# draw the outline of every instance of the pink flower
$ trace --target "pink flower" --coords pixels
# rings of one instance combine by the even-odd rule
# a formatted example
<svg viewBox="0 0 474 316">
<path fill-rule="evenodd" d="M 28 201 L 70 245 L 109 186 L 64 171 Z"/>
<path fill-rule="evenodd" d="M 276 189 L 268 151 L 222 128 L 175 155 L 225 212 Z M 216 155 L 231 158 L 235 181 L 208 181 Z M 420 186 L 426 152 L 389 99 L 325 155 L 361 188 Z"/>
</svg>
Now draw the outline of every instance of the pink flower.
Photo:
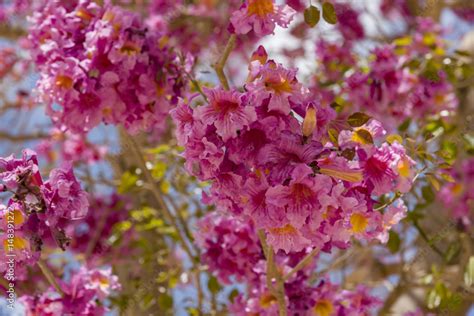
<svg viewBox="0 0 474 316">
<path fill-rule="evenodd" d="M 63 281 L 59 281 L 61 287 L 65 293 L 63 297 L 51 287 L 44 293 L 33 296 L 22 296 L 19 300 L 25 307 L 27 316 L 40 315 L 46 315 L 59 316 L 68 314 L 77 315 L 95 315 L 99 316 L 104 315 L 109 310 L 104 304 L 104 300 L 111 292 L 121 289 L 117 277 L 111 274 L 111 269 L 103 270 L 94 269 L 90 270 L 82 266 L 79 270 L 74 273 L 68 282 Z"/>
<path fill-rule="evenodd" d="M 253 94 L 254 98 L 251 102 L 253 102 L 257 105 L 260 105 L 264 100 L 269 99 L 268 108 L 269 111 L 278 111 L 285 115 L 289 114 L 291 107 L 291 102 L 297 102 L 302 101 L 303 95 L 307 92 L 297 80 L 296 75 L 296 70 L 290 69 L 286 69 L 280 64 L 278 64 L 273 61 L 270 61 L 261 67 L 257 77 L 254 81 L 246 85 L 247 90 Z"/>
<path fill-rule="evenodd" d="M 222 282 L 229 284 L 231 283 L 230 276 L 235 276 L 238 281 L 253 279 L 254 275 L 253 269 L 259 260 L 263 259 L 263 253 L 257 236 L 251 223 L 242 222 L 237 219 L 215 213 L 210 213 L 200 220 L 197 225 L 198 229 L 196 236 L 196 240 L 198 244 L 203 250 L 203 260 Z"/>
<path fill-rule="evenodd" d="M 252 30 L 254 31 L 257 36 L 262 36 L 272 34 L 276 23 L 282 27 L 286 28 L 293 18 L 297 11 L 286 5 L 275 5 L 274 0 L 246 0 L 239 10 L 233 13 L 230 20 L 233 31 L 237 34 L 246 34 Z"/>
<path fill-rule="evenodd" d="M 286 253 L 294 252 L 298 252 L 311 245 L 311 241 L 305 238 L 298 229 L 294 227 L 290 224 L 287 224 L 280 227 L 276 227 L 268 229 L 267 236 L 267 242 L 275 251 L 282 250 Z"/>
<path fill-rule="evenodd" d="M 11 155 L 5 158 L 0 157 L 0 180 L 9 190 L 16 190 L 20 183 L 27 186 L 31 185 L 33 186 L 42 184 L 42 180 L 39 171 L 36 153 L 27 149 L 23 151 L 22 159 L 16 159 Z"/>
<path fill-rule="evenodd" d="M 195 111 L 194 115 L 196 119 L 200 119 L 203 123 L 215 126 L 217 134 L 221 136 L 224 141 L 226 141 L 237 136 L 237 132 L 248 126 L 257 119 L 255 109 L 251 106 L 246 104 L 245 96 L 237 91 L 227 91 L 220 89 L 205 89 L 209 99 L 209 104 L 204 106 L 198 107 Z"/>
<path fill-rule="evenodd" d="M 87 193 L 83 191 L 80 184 L 75 177 L 71 164 L 66 164 L 61 168 L 52 170 L 48 181 L 42 186 L 41 190 L 45 200 L 48 210 L 47 215 L 53 226 L 59 218 L 65 218 L 74 220 L 85 217 L 88 211 L 89 203 L 87 197 Z"/>
<path fill-rule="evenodd" d="M 388 233 L 390 229 L 401 221 L 406 216 L 407 212 L 407 208 L 403 201 L 404 200 L 399 199 L 388 207 L 383 215 L 383 230 L 377 237 L 382 243 L 386 243 L 388 241 L 389 235 Z"/>
<path fill-rule="evenodd" d="M 317 178 L 312 178 L 311 176 L 313 172 L 310 167 L 300 164 L 296 166 L 291 175 L 291 180 L 287 186 L 282 185 L 278 185 L 269 189 L 266 194 L 267 202 L 271 208 L 282 209 L 281 213 L 286 213 L 287 221 L 294 227 L 298 228 L 302 227 L 309 215 L 315 210 L 319 209 L 318 191 L 322 189 L 321 184 L 324 183 Z"/>
</svg>

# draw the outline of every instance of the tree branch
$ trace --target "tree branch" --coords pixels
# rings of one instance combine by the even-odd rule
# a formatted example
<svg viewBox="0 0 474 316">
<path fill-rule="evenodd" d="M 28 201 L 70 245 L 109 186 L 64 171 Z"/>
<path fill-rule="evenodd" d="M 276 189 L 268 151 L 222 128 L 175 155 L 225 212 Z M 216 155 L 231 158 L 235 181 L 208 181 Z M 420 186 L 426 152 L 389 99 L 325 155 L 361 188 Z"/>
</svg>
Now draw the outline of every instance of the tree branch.
<svg viewBox="0 0 474 316">
<path fill-rule="evenodd" d="M 279 316 L 287 316 L 287 310 L 285 298 L 284 281 L 279 271 L 277 271 L 276 266 L 274 260 L 274 253 L 272 248 L 267 245 L 266 240 L 265 232 L 261 228 L 258 232 L 258 234 L 267 262 L 267 286 L 270 292 L 274 295 L 277 300 L 279 307 Z M 276 283 L 276 287 L 272 287 L 272 280 L 274 276 Z"/>
<path fill-rule="evenodd" d="M 64 292 L 61 288 L 56 279 L 54 275 L 49 269 L 46 263 L 41 259 L 38 260 L 37 264 L 45 277 L 48 281 L 62 297 L 65 293 Z"/>
<path fill-rule="evenodd" d="M 236 42 L 236 38 L 237 38 L 235 34 L 232 34 L 229 39 L 222 55 L 216 64 L 213 65 L 213 66 L 221 84 L 224 88 L 224 89 L 229 90 L 229 84 L 226 76 L 224 72 L 224 68 L 228 58 L 230 54 L 234 48 Z"/>
</svg>

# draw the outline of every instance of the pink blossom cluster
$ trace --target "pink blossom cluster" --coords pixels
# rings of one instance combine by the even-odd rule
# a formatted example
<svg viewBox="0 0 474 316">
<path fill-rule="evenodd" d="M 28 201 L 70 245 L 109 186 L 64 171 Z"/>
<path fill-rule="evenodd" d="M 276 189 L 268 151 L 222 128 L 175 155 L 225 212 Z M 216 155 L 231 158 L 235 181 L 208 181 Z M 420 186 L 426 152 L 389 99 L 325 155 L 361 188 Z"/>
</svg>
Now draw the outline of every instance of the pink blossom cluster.
<svg viewBox="0 0 474 316">
<path fill-rule="evenodd" d="M 50 138 L 42 140 L 37 146 L 36 150 L 39 155 L 45 157 L 49 163 L 53 163 L 57 161 L 71 161 L 82 162 L 90 164 L 98 162 L 104 158 L 107 152 L 107 147 L 97 145 L 88 141 L 86 134 L 76 134 L 69 131 L 64 132 L 57 128 L 53 128 L 50 132 Z"/>
<path fill-rule="evenodd" d="M 18 300 L 26 307 L 26 316 L 45 315 L 51 316 L 74 315 L 91 315 L 98 316 L 105 315 L 109 310 L 104 303 L 105 299 L 111 295 L 113 291 L 120 290 L 121 287 L 118 281 L 118 277 L 112 274 L 112 270 L 110 268 L 102 270 L 98 269 L 89 269 L 82 267 L 72 275 L 69 281 L 60 280 L 59 284 L 64 292 L 62 296 L 51 287 L 45 292 L 41 294 L 33 296 L 23 296 Z"/>
<path fill-rule="evenodd" d="M 316 44 L 316 54 L 318 65 L 318 81 L 322 81 L 324 80 L 328 83 L 334 83 L 344 79 L 344 74 L 349 70 L 356 66 L 356 59 L 352 51 L 352 43 L 345 41 L 341 43 L 331 42 L 324 40 L 319 40 Z"/>
<path fill-rule="evenodd" d="M 451 175 L 454 180 L 452 183 L 448 183 L 443 186 L 440 191 L 439 198 L 449 212 L 449 215 L 460 222 L 461 226 L 470 227 L 472 223 L 474 204 L 474 158 L 462 160 L 459 166 L 451 171 Z"/>
<path fill-rule="evenodd" d="M 422 118 L 428 115 L 438 114 L 444 111 L 451 112 L 457 108 L 458 102 L 454 87 L 447 79 L 446 73 L 440 69 L 429 74 L 411 70 L 407 65 L 409 60 L 419 58 L 419 56 L 410 55 L 411 51 L 406 55 L 399 56 L 395 52 L 395 47 L 390 44 L 374 49 L 373 53 L 374 59 L 369 65 L 369 71 L 357 70 L 346 79 L 344 89 L 348 100 L 355 110 L 362 110 L 382 120 L 392 130 L 407 118 Z M 419 44 L 415 37 L 413 45 Z"/>
<path fill-rule="evenodd" d="M 236 281 L 246 284 L 249 291 L 247 299 L 242 294 L 236 297 L 230 307 L 231 315 L 278 315 L 278 305 L 276 299 L 266 286 L 266 262 L 256 233 L 251 222 L 243 222 L 236 218 L 217 212 L 212 212 L 201 219 L 197 226 L 196 242 L 203 251 L 203 261 L 208 265 L 210 270 L 218 277 L 221 282 L 229 283 L 234 277 Z M 359 286 L 353 291 L 342 290 L 340 286 L 330 283 L 325 276 L 316 286 L 309 283 L 309 276 L 315 267 L 314 262 L 298 272 L 285 283 L 284 289 L 289 315 L 344 315 L 351 316 L 368 314 L 380 305 L 380 301 L 369 293 L 367 287 Z M 293 252 L 287 255 L 280 252 L 275 257 L 278 270 L 287 273 L 299 263 L 307 253 L 308 248 L 299 252 Z"/>
<path fill-rule="evenodd" d="M 308 274 L 301 273 L 296 277 L 294 277 L 285 284 L 285 298 L 289 316 L 310 316 L 331 315 L 350 316 L 371 315 L 381 304 L 381 300 L 370 294 L 368 288 L 362 285 L 357 286 L 354 290 L 344 290 L 338 285 L 330 282 L 327 277 L 323 277 L 316 285 L 312 285 L 308 279 Z M 260 282 L 251 286 L 249 296 L 246 298 L 242 295 L 237 296 L 229 307 L 232 314 L 237 316 L 252 315 L 260 315 L 265 316 L 278 315 L 278 307 L 277 300 L 266 287 L 264 275 Z"/>
<path fill-rule="evenodd" d="M 244 92 L 234 89 L 227 91 L 217 88 L 205 90 L 209 104 L 194 107 L 189 104 L 181 104 L 171 113 L 177 125 L 177 138 L 184 147 L 185 165 L 188 171 L 200 179 L 212 182 L 210 192 L 204 196 L 205 202 L 217 204 L 218 209 L 252 221 L 257 229 L 264 229 L 269 243 L 276 251 L 297 252 L 307 247 L 317 247 L 328 251 L 334 246 L 343 248 L 348 246 L 352 236 L 362 240 L 379 239 L 386 242 L 386 231 L 401 218 L 407 209 L 402 205 L 384 214 L 374 209 L 374 198 L 397 191 L 406 192 L 410 189 L 414 173 L 413 168 L 414 162 L 407 155 L 403 146 L 396 142 L 389 144 L 383 141 L 385 132 L 378 121 L 372 120 L 354 129 L 348 125 L 340 128 L 339 136 L 328 137 L 328 126 L 337 127 L 334 110 L 308 99 L 308 92 L 296 78 L 296 70 L 286 69 L 281 65 L 271 60 L 254 63 Z M 336 129 L 330 128 L 333 134 Z"/>
<path fill-rule="evenodd" d="M 170 109 L 176 102 L 184 84 L 182 62 L 178 56 L 167 44 L 168 38 L 161 33 L 148 31 L 141 21 L 138 15 L 108 4 L 101 6 L 90 0 L 80 0 L 73 6 L 61 6 L 50 0 L 41 11 L 34 13 L 30 20 L 31 24 L 29 37 L 32 57 L 40 74 L 37 90 L 39 100 L 47 105 L 47 113 L 60 128 L 65 127 L 75 133 L 82 133 L 88 131 L 102 122 L 109 124 L 121 124 L 131 132 L 153 129 L 160 130 L 166 128 L 166 116 Z"/>
<path fill-rule="evenodd" d="M 2 191 L 6 191 L 12 194 L 7 205 L 0 207 L 1 227 L 2 232 L 1 239 L 3 245 L 0 249 L 1 264 L 0 269 L 2 273 L 6 271 L 7 255 L 15 255 L 17 266 L 34 264 L 39 257 L 43 243 L 54 243 L 63 248 L 69 243 L 64 231 L 69 222 L 85 217 L 88 211 L 88 204 L 87 193 L 82 190 L 81 186 L 75 177 L 70 164 L 65 163 L 63 167 L 51 170 L 48 181 L 43 181 L 39 171 L 36 154 L 29 150 L 24 150 L 22 158 L 18 159 L 11 156 L 4 158 L 0 158 L 0 184 Z"/>
<path fill-rule="evenodd" d="M 296 11 L 291 7 L 287 5 L 277 5 L 274 0 L 245 0 L 240 9 L 233 13 L 230 19 L 231 24 L 230 27 L 231 32 L 238 34 L 246 34 L 252 31 L 259 37 L 272 34 L 277 24 L 278 25 L 286 29 L 296 13 Z"/>
<path fill-rule="evenodd" d="M 334 7 L 338 21 L 336 25 L 341 34 L 345 41 L 360 40 L 365 37 L 365 31 L 359 19 L 359 12 L 352 8 L 350 4 L 344 3 L 338 3 L 334 3 Z"/>
<path fill-rule="evenodd" d="M 264 259 L 262 250 L 259 243 L 257 235 L 251 223 L 246 223 L 232 217 L 214 213 L 210 213 L 200 220 L 197 225 L 197 232 L 195 240 L 196 244 L 203 250 L 202 258 L 202 262 L 210 267 L 208 268 L 215 273 L 220 281 L 227 284 L 231 283 L 232 277 L 241 282 L 247 280 L 252 279 L 254 273 L 253 269 L 258 262 Z"/>
</svg>

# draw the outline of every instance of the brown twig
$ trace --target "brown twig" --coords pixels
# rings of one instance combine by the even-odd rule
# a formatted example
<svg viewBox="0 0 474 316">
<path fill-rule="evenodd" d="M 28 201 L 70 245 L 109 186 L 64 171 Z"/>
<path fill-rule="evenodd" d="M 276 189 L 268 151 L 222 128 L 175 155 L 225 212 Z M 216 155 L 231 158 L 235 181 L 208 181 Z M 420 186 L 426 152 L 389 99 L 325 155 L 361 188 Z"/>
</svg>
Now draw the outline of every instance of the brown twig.
<svg viewBox="0 0 474 316">
<path fill-rule="evenodd" d="M 64 292 L 61 288 L 56 279 L 54 275 L 49 269 L 46 263 L 41 259 L 39 259 L 39 261 L 37 263 L 44 276 L 45 276 L 48 281 L 55 289 L 61 296 L 64 296 Z"/>
</svg>

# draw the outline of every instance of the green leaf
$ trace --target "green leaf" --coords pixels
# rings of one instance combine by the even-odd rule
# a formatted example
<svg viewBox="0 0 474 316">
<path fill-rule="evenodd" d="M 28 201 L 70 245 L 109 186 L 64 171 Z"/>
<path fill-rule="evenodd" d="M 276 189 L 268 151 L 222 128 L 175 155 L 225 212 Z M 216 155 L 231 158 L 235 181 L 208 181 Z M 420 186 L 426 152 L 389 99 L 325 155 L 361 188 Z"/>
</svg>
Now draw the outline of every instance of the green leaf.
<svg viewBox="0 0 474 316">
<path fill-rule="evenodd" d="M 410 36 L 406 36 L 404 37 L 398 38 L 393 41 L 393 43 L 397 46 L 406 46 L 411 45 L 412 41 L 412 38 Z"/>
<path fill-rule="evenodd" d="M 395 141 L 401 144 L 403 143 L 403 139 L 400 135 L 396 134 L 391 134 L 386 137 L 387 142 L 390 144 L 394 143 Z"/>
<path fill-rule="evenodd" d="M 330 24 L 336 24 L 338 19 L 333 5 L 332 4 L 328 2 L 324 2 L 322 6 L 323 12 L 323 17 L 326 22 Z"/>
<path fill-rule="evenodd" d="M 364 113 L 360 112 L 353 113 L 355 114 L 350 115 L 347 121 L 350 126 L 353 127 L 359 127 L 363 125 L 368 122 L 371 118 L 370 116 Z"/>
<path fill-rule="evenodd" d="M 320 11 L 317 7 L 311 5 L 311 6 L 304 10 L 304 17 L 305 23 L 309 25 L 311 27 L 313 27 L 317 25 L 320 19 L 321 12 Z"/>
<path fill-rule="evenodd" d="M 474 256 L 471 256 L 469 259 L 464 276 L 464 281 L 466 285 L 466 286 L 470 287 L 474 285 Z"/>
<path fill-rule="evenodd" d="M 353 139 L 362 144 L 372 144 L 374 143 L 373 138 L 370 132 L 364 129 L 359 129 L 354 132 L 354 135 Z"/>
<path fill-rule="evenodd" d="M 400 132 L 404 132 L 407 131 L 411 123 L 411 119 L 409 118 L 405 120 L 398 128 L 398 129 Z"/>
<path fill-rule="evenodd" d="M 138 179 L 138 176 L 128 171 L 127 171 L 122 175 L 118 189 L 118 193 L 122 194 L 127 192 L 131 190 L 135 186 Z"/>
<path fill-rule="evenodd" d="M 422 195 L 424 199 L 428 204 L 434 201 L 435 197 L 435 195 L 431 187 L 432 186 L 426 186 L 422 188 Z"/>
<path fill-rule="evenodd" d="M 170 295 L 165 293 L 166 294 L 163 294 L 159 295 L 158 299 L 158 303 L 160 307 L 164 310 L 168 310 L 172 308 L 173 306 L 173 299 Z"/>
<path fill-rule="evenodd" d="M 399 236 L 398 233 L 397 233 L 393 231 L 389 231 L 389 239 L 387 243 L 387 248 L 393 253 L 397 253 L 400 248 L 401 241 Z"/>
<path fill-rule="evenodd" d="M 216 277 L 212 276 L 209 279 L 208 284 L 208 288 L 211 293 L 218 293 L 221 289 L 221 287 Z"/>
<path fill-rule="evenodd" d="M 452 243 L 451 243 L 445 253 L 445 258 L 448 263 L 449 263 L 453 262 L 453 258 L 454 259 L 459 255 L 461 248 L 460 243 L 458 242 L 454 242 Z"/>
<path fill-rule="evenodd" d="M 234 299 L 239 295 L 239 291 L 237 289 L 233 289 L 230 293 L 228 297 L 230 302 L 232 302 L 233 304 Z"/>
<path fill-rule="evenodd" d="M 329 128 L 328 131 L 328 135 L 331 142 L 336 146 L 338 146 L 338 137 L 339 133 L 336 129 L 332 128 Z"/>
<path fill-rule="evenodd" d="M 434 309 L 439 306 L 441 302 L 441 298 L 436 289 L 431 289 L 428 294 L 427 297 L 427 304 L 428 308 L 433 309 Z"/>
<path fill-rule="evenodd" d="M 439 191 L 441 186 L 439 181 L 438 180 L 435 176 L 431 174 L 427 174 L 426 176 L 428 180 L 433 187 L 437 191 Z"/>
</svg>

